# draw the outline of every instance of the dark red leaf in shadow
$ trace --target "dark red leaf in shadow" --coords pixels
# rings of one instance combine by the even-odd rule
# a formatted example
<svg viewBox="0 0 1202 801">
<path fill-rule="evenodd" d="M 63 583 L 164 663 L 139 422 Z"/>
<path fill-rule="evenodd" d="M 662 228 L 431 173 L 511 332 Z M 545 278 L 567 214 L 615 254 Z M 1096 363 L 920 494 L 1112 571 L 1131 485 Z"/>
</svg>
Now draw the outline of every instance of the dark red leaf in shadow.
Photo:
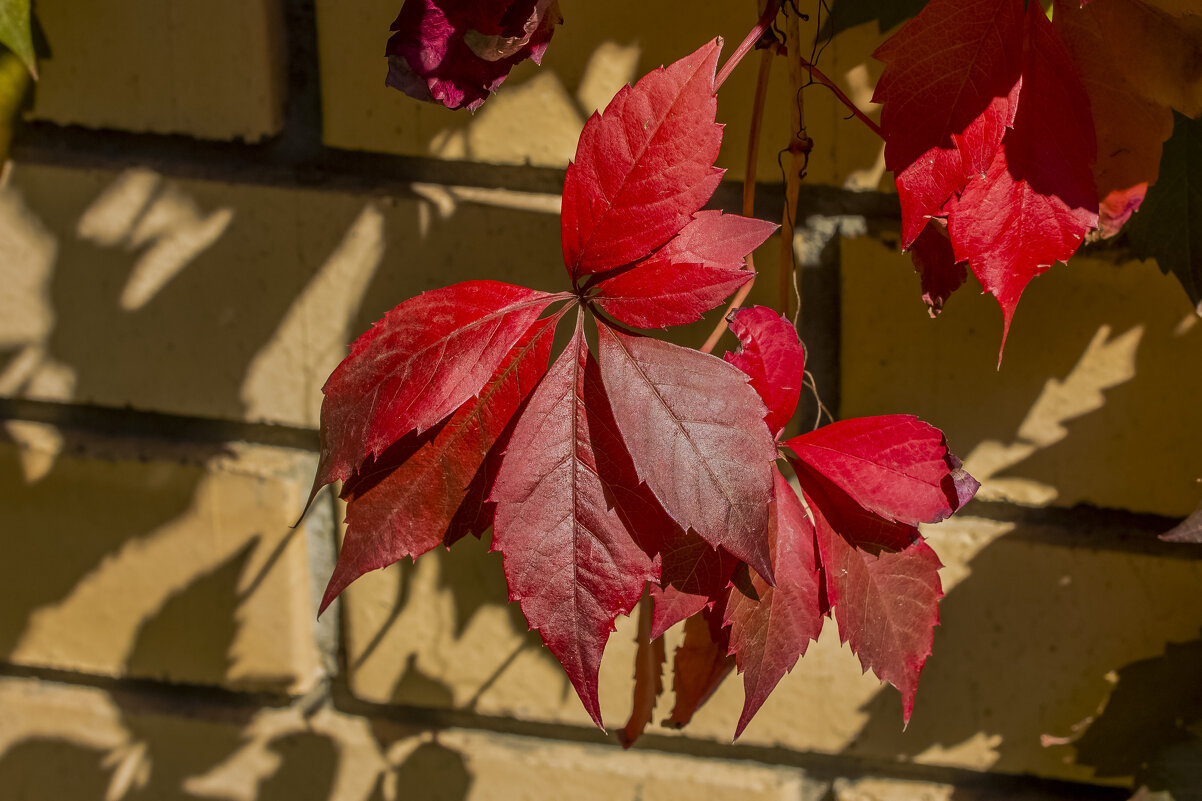
<svg viewBox="0 0 1202 801">
<path fill-rule="evenodd" d="M 957 261 L 946 228 L 946 219 L 932 218 L 911 245 L 909 252 L 916 271 L 920 277 L 923 301 L 927 304 L 931 317 L 937 317 L 950 295 L 965 282 L 967 275 L 967 262 Z"/>
<path fill-rule="evenodd" d="M 985 290 L 996 297 L 1004 316 L 1001 352 L 1021 293 L 1032 278 L 1047 271 L 1055 261 L 1067 261 L 1098 222 L 1098 203 L 1092 171 L 1096 152 L 1095 134 L 1086 93 L 1068 52 L 1038 4 L 1032 3 L 1026 16 L 1022 66 L 1022 88 L 1012 130 L 1008 131 L 984 175 L 971 179 L 961 194 L 947 205 L 949 230 L 957 261 L 966 260 Z"/>
<path fill-rule="evenodd" d="M 722 627 L 724 601 L 686 620 L 683 644 L 675 652 L 673 686 L 675 697 L 675 704 L 669 716 L 662 724 L 666 727 L 680 729 L 687 724 L 735 666 L 735 658 L 729 655 L 729 632 Z"/>
<path fill-rule="evenodd" d="M 636 653 L 632 712 L 625 727 L 617 733 L 622 748 L 629 748 L 641 735 L 652 718 L 656 703 L 663 690 L 662 668 L 667 658 L 663 638 L 651 635 L 651 596 L 645 595 L 640 604 L 638 645 Z"/>
<path fill-rule="evenodd" d="M 752 599 L 735 588 L 730 590 L 723 621 L 729 627 L 730 649 L 744 678 L 745 702 L 735 733 L 738 737 L 781 679 L 805 652 L 810 641 L 816 640 L 821 630 L 823 617 L 819 597 L 819 579 L 814 529 L 799 498 L 781 473 L 775 470 L 775 499 L 771 515 L 770 537 L 777 584 L 775 588 L 755 576 L 751 578 L 758 600 Z"/>
<path fill-rule="evenodd" d="M 389 67 L 386 83 L 415 99 L 440 103 L 450 109 L 465 108 L 475 110 L 498 88 L 515 65 L 528 58 L 539 64 L 557 23 L 562 21 L 556 0 L 406 0 L 391 28 L 394 33 L 385 49 Z"/>
<path fill-rule="evenodd" d="M 518 601 L 530 627 L 539 631 L 546 645 L 560 662 L 593 720 L 602 727 L 597 684 L 601 656 L 617 615 L 629 613 L 641 597 L 646 582 L 659 579 L 654 563 L 635 541 L 612 504 L 600 475 L 610 470 L 607 454 L 622 453 L 622 444 L 596 367 L 578 321 L 575 335 L 530 398 L 512 436 L 490 498 L 496 505 L 492 548 L 501 552 L 511 600 Z"/>
<path fill-rule="evenodd" d="M 924 228 L 929 217 L 940 215 L 947 199 L 962 188 L 970 175 L 983 173 L 990 164 L 1006 130 L 1014 118 L 1021 48 L 1023 0 L 931 0 L 916 17 L 881 45 L 873 56 L 886 64 L 873 96 L 874 102 L 882 103 L 881 125 L 886 134 L 885 165 L 895 174 L 902 210 L 902 249 L 908 249 Z"/>
<path fill-rule="evenodd" d="M 771 467 L 776 455 L 774 443 L 763 422 L 764 406 L 742 372 L 713 356 L 650 338 L 626 336 L 599 322 L 599 365 L 621 434 L 640 478 L 652 491 L 666 512 L 683 528 L 691 529 L 713 546 L 723 548 L 772 581 L 767 541 L 767 504 L 772 498 Z"/>
</svg>

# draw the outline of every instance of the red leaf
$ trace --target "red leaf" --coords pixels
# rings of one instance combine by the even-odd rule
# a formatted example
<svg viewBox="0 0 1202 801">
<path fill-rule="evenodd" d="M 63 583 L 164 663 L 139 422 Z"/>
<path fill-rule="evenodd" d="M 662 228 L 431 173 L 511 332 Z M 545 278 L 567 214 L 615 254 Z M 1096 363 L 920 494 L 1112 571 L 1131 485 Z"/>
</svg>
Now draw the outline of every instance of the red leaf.
<svg viewBox="0 0 1202 801">
<path fill-rule="evenodd" d="M 629 613 L 642 595 L 645 583 L 659 578 L 650 558 L 641 550 L 615 510 L 603 476 L 613 469 L 607 454 L 623 452 L 596 365 L 587 349 L 579 319 L 574 337 L 531 396 L 513 434 L 490 498 L 496 504 L 493 549 L 501 551 L 511 599 L 519 602 L 530 627 L 538 630 L 553 655 L 559 660 L 593 720 L 602 726 L 597 687 L 600 661 L 617 613 Z"/>
<path fill-rule="evenodd" d="M 946 221 L 940 218 L 932 218 L 911 246 L 910 253 L 913 264 L 920 277 L 924 300 L 932 317 L 938 316 L 951 293 L 957 289 L 965 282 L 967 275 L 966 263 L 957 261 L 946 231 Z"/>
<path fill-rule="evenodd" d="M 731 331 L 739 338 L 741 346 L 737 352 L 724 354 L 724 359 L 749 376 L 753 387 L 767 407 L 765 422 L 774 436 L 778 436 L 796 411 L 804 378 L 805 351 L 792 324 L 776 312 L 768 308 L 758 306 L 737 310 L 730 322 Z"/>
<path fill-rule="evenodd" d="M 645 595 L 640 603 L 638 647 L 636 652 L 635 679 L 631 716 L 626 725 L 618 734 L 622 747 L 629 748 L 639 738 L 652 718 L 656 702 L 663 690 L 662 670 L 666 657 L 665 645 L 662 638 L 651 634 L 652 620 L 649 612 L 651 597 Z"/>
<path fill-rule="evenodd" d="M 775 459 L 775 445 L 762 420 L 765 408 L 741 371 L 712 356 L 649 338 L 626 336 L 599 322 L 599 364 L 618 425 L 640 479 L 646 483 L 667 512 L 682 528 L 690 528 L 713 546 L 722 547 L 772 581 L 767 541 L 767 504 L 772 498 L 771 466 Z"/>
<path fill-rule="evenodd" d="M 957 260 L 966 260 L 986 291 L 994 294 L 1004 313 L 1003 349 L 1015 307 L 1026 284 L 1057 261 L 1068 261 L 1088 231 L 1098 226 L 1097 204 L 1091 168 L 1095 158 L 1095 136 L 1086 95 L 1069 55 L 1038 4 L 1032 3 L 1026 18 L 1021 94 L 1012 130 L 1008 132 L 984 176 L 970 181 L 961 196 L 949 204 L 949 229 Z"/>
<path fill-rule="evenodd" d="M 686 532 L 677 527 L 673 536 L 659 547 L 662 560 L 660 586 L 652 586 L 654 605 L 652 635 L 658 637 L 675 625 L 700 611 L 724 595 L 731 577 L 739 563 L 737 559 L 721 549 L 715 549 L 693 532 Z"/>
<path fill-rule="evenodd" d="M 735 666 L 735 658 L 729 655 L 729 632 L 722 627 L 723 607 L 720 604 L 686 620 L 683 644 L 677 649 L 674 659 L 673 689 L 676 697 L 673 709 L 663 726 L 681 728 L 689 722 L 695 713 L 708 699 Z"/>
<path fill-rule="evenodd" d="M 735 733 L 737 738 L 786 672 L 790 671 L 812 640 L 816 640 L 823 626 L 819 599 L 819 579 L 814 540 L 814 530 L 799 499 L 783 475 L 777 469 L 774 474 L 776 500 L 772 507 L 770 535 L 777 584 L 775 589 L 756 576 L 751 578 L 759 600 L 753 600 L 736 589 L 730 591 L 723 621 L 730 629 L 730 652 L 736 656 L 738 669 L 744 675 L 745 701 Z"/>
<path fill-rule="evenodd" d="M 318 614 L 353 581 L 367 572 L 389 566 L 407 556 L 415 558 L 445 541 L 448 545 L 469 531 L 478 534 L 492 522 L 482 508 L 500 457 L 494 448 L 523 402 L 547 369 L 556 318 L 536 321 L 509 354 L 479 396 L 464 403 L 432 438 L 405 437 L 376 460 L 370 460 L 344 484 L 342 497 L 348 501 L 345 537 Z M 485 469 L 486 459 L 494 463 L 492 469 Z"/>
<path fill-rule="evenodd" d="M 561 219 L 564 260 L 572 279 L 624 265 L 643 258 L 677 234 L 704 205 L 720 182 L 723 171 L 712 166 L 719 152 L 722 136 L 721 126 L 716 123 L 715 69 L 721 41 L 716 39 L 677 62 L 646 75 L 633 88 L 623 87 L 602 113 L 593 115 L 586 123 L 579 140 L 574 163 L 569 165 L 565 179 Z"/>
<path fill-rule="evenodd" d="M 698 264 L 717 269 L 742 269 L 746 256 L 758 247 L 779 228 L 778 224 L 714 210 L 702 210 L 693 215 L 693 219 L 655 254 L 657 258 L 677 264 Z"/>
<path fill-rule="evenodd" d="M 560 296 L 492 281 L 472 281 L 429 292 L 401 303 L 352 344 L 350 353 L 326 381 L 321 414 L 321 456 L 313 490 L 356 473 L 367 457 L 377 456 L 411 430 L 421 434 L 479 392 L 507 354 L 548 305 Z"/>
<path fill-rule="evenodd" d="M 910 415 L 889 415 L 839 421 L 789 440 L 785 444 L 805 463 L 830 479 L 862 507 L 889 520 L 910 524 L 938 522 L 948 517 L 962 505 L 961 494 L 970 499 L 978 486 L 973 478 L 959 469 L 959 462 L 950 454 L 941 431 Z"/>
<path fill-rule="evenodd" d="M 389 40 L 386 50 L 389 66 L 387 84 L 418 100 L 440 103 L 450 109 L 464 107 L 474 111 L 498 88 L 516 64 L 528 58 L 539 64 L 557 23 L 562 21 L 556 0 L 407 0 L 390 29 L 396 32 Z"/>
<path fill-rule="evenodd" d="M 596 306 L 619 322 L 641 328 L 663 328 L 695 322 L 707 311 L 714 308 L 739 287 L 755 276 L 750 270 L 715 268 L 697 264 L 678 264 L 662 261 L 657 254 L 641 264 L 597 284 L 598 293 L 592 298 Z"/>
<path fill-rule="evenodd" d="M 1018 86 L 1023 0 L 931 0 L 926 7 L 873 54 L 886 65 L 872 99 L 882 104 L 881 125 L 886 134 L 885 165 L 895 173 L 903 215 L 902 249 L 908 249 L 924 228 L 928 217 L 941 215 L 944 204 L 953 193 L 960 190 L 969 176 L 985 172 L 1015 114 L 1014 103 Z"/>
<path fill-rule="evenodd" d="M 920 674 L 932 647 L 934 626 L 939 623 L 938 600 L 943 596 L 937 570 L 942 566 L 934 553 L 913 529 L 914 539 L 896 551 L 870 550 L 858 545 L 824 513 L 832 503 L 803 479 L 803 491 L 814 520 L 826 592 L 839 628 L 841 641 L 849 643 L 865 671 L 870 669 L 882 680 L 892 683 L 902 693 L 903 721 L 909 723 Z"/>
<path fill-rule="evenodd" d="M 1128 79 L 1128 69 L 1114 69 L 1127 53 L 1138 52 L 1149 56 L 1154 48 L 1163 48 L 1165 39 L 1161 37 L 1150 47 L 1131 40 L 1139 36 L 1143 26 L 1132 26 L 1128 14 L 1140 15 L 1139 4 L 1125 3 L 1121 9 L 1115 1 L 1085 8 L 1073 2 L 1056 4 L 1054 28 L 1066 45 L 1079 72 L 1090 99 L 1090 107 L 1096 133 L 1098 160 L 1094 168 L 1094 178 L 1100 203 L 1099 232 L 1102 237 L 1112 237 L 1140 206 L 1148 188 L 1158 177 L 1163 143 L 1173 132 L 1173 116 L 1168 106 L 1143 95 Z M 1144 14 L 1154 14 L 1145 7 Z"/>
</svg>

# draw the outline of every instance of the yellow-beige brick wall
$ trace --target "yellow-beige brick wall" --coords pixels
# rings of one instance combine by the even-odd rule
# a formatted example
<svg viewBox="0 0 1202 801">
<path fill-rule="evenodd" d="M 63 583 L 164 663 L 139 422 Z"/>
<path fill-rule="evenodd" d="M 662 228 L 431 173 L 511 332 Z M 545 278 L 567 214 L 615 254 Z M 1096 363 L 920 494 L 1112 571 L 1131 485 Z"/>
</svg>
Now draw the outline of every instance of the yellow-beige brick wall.
<svg viewBox="0 0 1202 801">
<path fill-rule="evenodd" d="M 171 0 L 40 0 L 35 7 L 51 51 L 0 188 L 0 588 L 0 799 L 161 799 L 369 801 L 411 799 L 1021 799 L 1124 798 L 1131 778 L 1081 754 L 1071 740 L 1120 691 L 1171 720 L 1175 694 L 1138 678 L 1200 649 L 1202 565 L 1198 552 L 1156 540 L 1202 500 L 1202 327 L 1178 285 L 1154 266 L 1093 252 L 1032 282 L 1019 309 L 1000 372 L 995 364 L 1002 320 L 993 299 L 964 287 L 937 321 L 928 319 L 908 257 L 897 252 L 897 214 L 879 143 L 819 86 L 804 92 L 807 132 L 813 139 L 794 248 L 802 269 L 802 328 L 820 394 L 842 416 L 912 412 L 943 428 L 983 490 L 958 518 L 925 531 L 944 566 L 941 620 L 910 724 L 903 730 L 898 693 L 866 674 L 830 625 L 737 741 L 729 743 L 743 700 L 738 678 L 729 678 L 683 733 L 655 727 L 629 752 L 593 727 L 562 672 L 513 606 L 486 536 L 363 577 L 318 622 L 314 612 L 337 552 L 342 509 L 325 493 L 295 528 L 315 465 L 321 386 L 354 337 L 404 297 L 482 276 L 549 289 L 561 283 L 557 189 L 584 120 L 624 84 L 718 35 L 737 43 L 757 16 L 753 0 L 559 1 L 565 18 L 540 67 L 524 63 L 476 115 L 420 104 L 384 87 L 383 46 L 400 0 L 251 0 L 197 4 Z M 881 66 L 869 56 L 882 35 L 871 22 L 842 33 L 821 53 L 821 65 L 866 109 Z M 755 66 L 744 64 L 719 95 L 728 183 L 717 198 L 738 209 Z M 774 219 L 782 207 L 778 151 L 787 144 L 790 94 L 782 65 L 773 75 L 758 167 L 760 213 Z M 612 733 L 629 711 L 635 626 L 621 618 L 601 669 L 601 704 Z M 758 253 L 762 275 L 751 301 L 776 304 L 776 239 Z M 698 345 L 715 318 L 676 335 Z M 673 705 L 670 689 L 655 710 L 661 719 Z"/>
</svg>

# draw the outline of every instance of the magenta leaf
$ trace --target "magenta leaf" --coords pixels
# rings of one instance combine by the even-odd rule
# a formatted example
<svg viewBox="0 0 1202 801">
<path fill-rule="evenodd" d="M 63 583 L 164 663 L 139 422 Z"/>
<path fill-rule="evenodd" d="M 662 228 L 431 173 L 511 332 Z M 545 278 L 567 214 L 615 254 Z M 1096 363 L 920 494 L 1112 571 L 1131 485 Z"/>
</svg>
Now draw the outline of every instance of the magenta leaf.
<svg viewBox="0 0 1202 801">
<path fill-rule="evenodd" d="M 391 28 L 394 32 L 386 48 L 389 66 L 387 84 L 418 100 L 440 103 L 450 109 L 477 109 L 502 83 L 516 64 L 528 58 L 539 64 L 557 23 L 561 21 L 557 0 L 406 0 Z"/>
<path fill-rule="evenodd" d="M 765 421 L 774 436 L 778 437 L 796 410 L 803 382 L 805 363 L 805 348 L 800 342 L 793 326 L 778 313 L 765 307 L 757 306 L 738 310 L 730 322 L 731 331 L 740 339 L 741 346 L 737 352 L 725 354 L 724 359 L 750 377 L 752 386 L 764 402 L 768 410 Z"/>
<path fill-rule="evenodd" d="M 468 532 L 478 534 L 491 523 L 491 510 L 484 512 L 489 480 L 496 472 L 485 468 L 486 460 L 500 461 L 494 449 L 523 402 L 547 369 L 556 319 L 537 320 L 515 346 L 478 396 L 465 402 L 431 438 L 406 437 L 384 452 L 380 459 L 370 459 L 343 486 L 342 496 L 347 502 L 346 533 L 318 614 L 352 582 L 366 572 L 386 567 L 408 556 L 415 558 L 445 541 L 447 545 Z"/>
<path fill-rule="evenodd" d="M 573 163 L 568 166 L 564 187 L 561 221 L 564 262 L 572 279 L 629 264 L 645 257 L 679 233 L 710 198 L 724 172 L 712 166 L 718 154 L 722 137 L 721 126 L 715 122 L 717 107 L 714 82 L 720 40 L 715 40 L 675 63 L 647 74 L 632 87 L 622 88 L 603 112 L 593 115 L 584 126 Z"/>
<path fill-rule="evenodd" d="M 822 627 L 822 614 L 819 601 L 819 580 L 814 529 L 797 495 L 779 470 L 774 470 L 775 500 L 771 512 L 770 541 L 777 584 L 775 589 L 758 577 L 751 577 L 759 601 L 748 597 L 735 588 L 730 590 L 723 623 L 730 628 L 730 651 L 736 658 L 738 670 L 744 675 L 745 702 L 736 730 L 737 739 L 780 680 L 806 651 L 809 641 L 817 639 Z"/>
<path fill-rule="evenodd" d="M 662 560 L 660 586 L 652 586 L 654 605 L 652 631 L 654 636 L 659 636 L 673 626 L 714 603 L 720 597 L 724 597 L 729 582 L 739 561 L 722 549 L 715 549 L 693 532 L 682 531 L 677 527 L 673 536 L 661 545 L 660 552 Z"/>
<path fill-rule="evenodd" d="M 772 497 L 771 467 L 777 452 L 763 420 L 764 406 L 741 371 L 712 356 L 654 339 L 624 335 L 599 322 L 599 358 L 601 371 L 621 434 L 641 480 L 646 483 L 666 511 L 682 528 L 690 528 L 713 546 L 723 548 L 772 581 L 767 539 L 767 505 Z"/>
<path fill-rule="evenodd" d="M 933 523 L 947 518 L 974 494 L 979 484 L 960 468 L 959 462 L 948 450 L 942 432 L 910 415 L 891 415 L 839 421 L 789 440 L 785 444 L 808 466 L 827 477 L 865 509 L 889 520 L 910 524 L 925 522 Z"/>
<path fill-rule="evenodd" d="M 515 428 L 490 498 L 496 505 L 492 548 L 501 552 L 511 600 L 518 601 L 531 628 L 538 630 L 552 654 L 559 660 L 595 724 L 602 726 L 597 687 L 601 656 L 617 615 L 626 614 L 638 603 L 646 582 L 659 579 L 651 559 L 636 543 L 607 496 L 606 483 L 598 475 L 607 469 L 607 455 L 623 450 L 600 377 L 578 321 L 575 336 L 536 389 Z"/>
<path fill-rule="evenodd" d="M 562 296 L 491 281 L 472 281 L 425 293 L 401 303 L 352 344 L 350 353 L 326 381 L 321 414 L 321 456 L 313 490 L 356 473 L 367 457 L 377 456 L 411 430 L 420 433 L 440 421 L 481 390 L 507 354 L 548 305 Z"/>
</svg>

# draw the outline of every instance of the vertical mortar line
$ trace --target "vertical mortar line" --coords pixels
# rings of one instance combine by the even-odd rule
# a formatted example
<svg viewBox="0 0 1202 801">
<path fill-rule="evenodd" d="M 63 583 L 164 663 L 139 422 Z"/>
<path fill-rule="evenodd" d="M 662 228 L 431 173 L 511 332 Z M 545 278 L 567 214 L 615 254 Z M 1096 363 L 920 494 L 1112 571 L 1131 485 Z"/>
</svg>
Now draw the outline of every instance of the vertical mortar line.
<svg viewBox="0 0 1202 801">
<path fill-rule="evenodd" d="M 283 161 L 297 165 L 316 159 L 320 155 L 323 141 L 323 119 L 317 25 L 315 0 L 279 0 L 283 17 L 285 54 L 285 102 L 283 130 L 274 144 L 275 155 Z"/>
<path fill-rule="evenodd" d="M 841 226 L 839 218 L 809 217 L 803 224 L 797 225 L 794 243 L 802 296 L 807 299 L 805 311 L 801 318 L 799 333 L 807 349 L 806 370 L 811 373 L 823 404 L 837 420 L 840 413 L 841 380 Z M 795 423 L 801 432 L 809 431 L 817 418 L 818 408 L 813 393 L 806 389 L 803 393 Z"/>
<path fill-rule="evenodd" d="M 321 659 L 321 667 L 326 675 L 325 687 L 327 693 L 329 681 L 342 672 L 343 660 L 341 644 L 341 601 L 336 601 L 317 619 L 317 612 L 327 582 L 332 572 L 337 556 L 338 500 L 330 489 L 321 490 L 321 497 L 317 498 L 303 521 L 305 541 L 309 564 L 310 590 L 310 612 L 313 616 L 314 635 Z"/>
</svg>

